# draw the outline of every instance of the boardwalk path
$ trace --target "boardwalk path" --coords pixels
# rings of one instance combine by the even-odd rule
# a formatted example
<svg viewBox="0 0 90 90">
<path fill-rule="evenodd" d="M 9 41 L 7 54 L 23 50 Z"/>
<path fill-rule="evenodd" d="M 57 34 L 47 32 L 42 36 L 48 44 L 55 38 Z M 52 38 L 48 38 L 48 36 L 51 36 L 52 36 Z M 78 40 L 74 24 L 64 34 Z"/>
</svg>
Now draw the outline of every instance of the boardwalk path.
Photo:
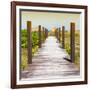
<svg viewBox="0 0 90 90">
<path fill-rule="evenodd" d="M 32 60 L 33 62 L 26 70 L 22 71 L 21 76 L 23 78 L 30 78 L 31 80 L 36 79 L 34 80 L 39 79 L 44 79 L 59 78 L 71 76 L 75 76 L 79 75 L 79 70 L 74 64 L 69 62 L 70 61 L 65 60 L 64 58 L 68 56 L 66 52 L 61 47 L 60 49 L 60 44 L 58 43 L 56 38 L 54 37 L 49 36 L 46 41 L 42 46 L 42 48 L 40 48 L 33 58 Z"/>
</svg>

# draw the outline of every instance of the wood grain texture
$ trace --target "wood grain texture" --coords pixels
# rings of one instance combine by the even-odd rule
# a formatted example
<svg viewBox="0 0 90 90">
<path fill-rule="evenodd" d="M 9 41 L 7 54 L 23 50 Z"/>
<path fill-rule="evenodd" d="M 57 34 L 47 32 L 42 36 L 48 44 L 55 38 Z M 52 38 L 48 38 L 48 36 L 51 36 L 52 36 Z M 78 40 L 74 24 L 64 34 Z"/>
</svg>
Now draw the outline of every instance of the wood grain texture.
<svg viewBox="0 0 90 90">
<path fill-rule="evenodd" d="M 70 41 L 71 53 L 71 62 L 75 62 L 75 23 L 72 22 L 70 25 L 71 26 L 70 33 Z"/>
<path fill-rule="evenodd" d="M 22 71 L 21 77 L 24 78 L 30 78 L 31 80 L 42 79 L 54 79 L 55 77 L 55 79 L 71 76 L 71 77 L 74 76 L 79 76 L 80 73 L 79 70 L 75 64 L 68 61 L 63 58 L 69 57 L 67 53 L 66 53 L 64 49 L 60 48 L 60 45 L 55 37 L 49 36 L 46 41 L 38 51 L 34 56 L 32 60 L 32 64 L 30 64 L 26 70 Z"/>
<path fill-rule="evenodd" d="M 39 48 L 41 48 L 41 42 L 42 44 L 41 35 L 41 25 L 38 26 L 39 32 L 38 30 L 39 36 Z"/>
<path fill-rule="evenodd" d="M 62 26 L 62 48 L 65 48 L 65 39 L 64 41 L 65 37 L 65 28 L 66 27 Z"/>
<path fill-rule="evenodd" d="M 28 40 L 28 64 L 31 64 L 32 62 L 32 41 L 31 28 L 31 21 L 27 21 L 27 28 Z"/>
</svg>

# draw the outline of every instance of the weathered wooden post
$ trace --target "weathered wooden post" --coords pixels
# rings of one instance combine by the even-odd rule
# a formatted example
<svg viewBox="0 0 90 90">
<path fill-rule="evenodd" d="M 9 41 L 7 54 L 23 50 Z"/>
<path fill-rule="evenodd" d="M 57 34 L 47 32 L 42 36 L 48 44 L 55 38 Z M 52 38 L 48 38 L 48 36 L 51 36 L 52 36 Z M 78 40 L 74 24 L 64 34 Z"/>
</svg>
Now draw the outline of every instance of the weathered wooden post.
<svg viewBox="0 0 90 90">
<path fill-rule="evenodd" d="M 48 36 L 48 29 L 46 29 L 46 39 Z"/>
<path fill-rule="evenodd" d="M 58 28 L 57 29 L 57 40 L 59 40 Z"/>
<path fill-rule="evenodd" d="M 54 32 L 55 36 L 56 38 L 56 28 Z"/>
<path fill-rule="evenodd" d="M 39 25 L 39 32 L 38 30 L 39 34 L 39 48 L 41 48 L 41 25 Z"/>
<path fill-rule="evenodd" d="M 58 40 L 58 33 L 56 28 L 55 33 L 55 35 Z"/>
<path fill-rule="evenodd" d="M 32 62 L 32 41 L 31 28 L 31 21 L 27 21 L 27 28 L 28 40 L 28 64 L 31 64 Z"/>
<path fill-rule="evenodd" d="M 58 27 L 56 30 L 56 37 L 58 41 Z"/>
<path fill-rule="evenodd" d="M 58 42 L 60 39 L 60 35 L 59 28 L 57 28 L 57 36 Z"/>
<path fill-rule="evenodd" d="M 45 40 L 45 28 L 43 26 L 43 32 L 42 30 L 43 34 L 43 43 Z"/>
<path fill-rule="evenodd" d="M 45 40 L 47 38 L 47 34 L 48 34 L 46 27 L 45 29 Z"/>
<path fill-rule="evenodd" d="M 45 40 L 46 38 L 46 28 L 44 28 L 45 36 Z"/>
<path fill-rule="evenodd" d="M 61 40 L 61 28 L 59 28 L 59 34 L 58 32 L 59 36 L 59 43 Z"/>
<path fill-rule="evenodd" d="M 72 22 L 70 25 L 70 41 L 71 53 L 71 62 L 74 62 L 75 58 L 75 23 Z"/>
<path fill-rule="evenodd" d="M 65 32 L 65 28 L 66 27 L 62 26 L 62 48 L 66 47 L 65 46 L 65 42 L 64 37 L 65 39 L 65 34 L 64 30 Z"/>
</svg>

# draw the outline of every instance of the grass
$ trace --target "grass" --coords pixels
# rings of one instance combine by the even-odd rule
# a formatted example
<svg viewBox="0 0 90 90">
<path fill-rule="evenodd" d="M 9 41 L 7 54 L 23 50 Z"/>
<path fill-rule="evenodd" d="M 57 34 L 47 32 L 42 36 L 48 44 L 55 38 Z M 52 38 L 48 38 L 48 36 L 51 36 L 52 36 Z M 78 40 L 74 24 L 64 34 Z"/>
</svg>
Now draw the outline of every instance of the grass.
<svg viewBox="0 0 90 90">
<path fill-rule="evenodd" d="M 21 51 L 21 68 L 23 71 L 26 67 L 27 69 L 28 63 L 28 49 L 26 48 L 22 48 Z M 37 51 L 38 50 L 38 46 L 34 46 L 36 47 L 32 48 L 32 56 L 34 56 L 34 55 Z"/>
<path fill-rule="evenodd" d="M 80 32 L 79 31 L 75 31 L 75 63 L 79 68 L 80 66 Z M 66 51 L 70 56 L 70 33 L 71 32 L 67 31 L 65 33 L 65 47 Z"/>
<path fill-rule="evenodd" d="M 80 66 L 80 32 L 79 31 L 75 31 L 75 63 L 79 68 Z M 27 64 L 28 61 L 28 52 L 27 48 L 23 47 L 21 53 L 21 68 L 23 71 L 26 67 L 27 69 L 28 63 Z M 69 31 L 65 31 L 65 48 L 66 52 L 70 55 L 70 32 Z M 37 52 L 38 48 L 38 45 L 36 45 L 36 46 L 32 48 L 32 56 L 35 56 L 33 55 Z M 50 32 L 49 31 L 49 35 L 53 35 L 52 36 L 55 34 Z M 62 38 L 62 35 L 61 36 Z M 62 39 L 61 40 L 62 42 Z"/>
<path fill-rule="evenodd" d="M 24 70 L 28 65 L 28 47 L 27 49 L 28 45 L 27 46 L 28 42 L 27 40 L 28 38 L 27 30 L 25 29 L 23 30 L 21 30 L 21 49 L 22 47 L 21 54 L 21 69 Z M 31 35 L 32 39 L 32 55 L 33 57 L 35 53 L 36 53 L 38 49 L 38 44 L 39 40 L 38 31 L 33 31 L 32 29 L 32 35 L 31 33 L 32 37 Z M 43 32 L 41 32 L 41 38 L 43 42 L 45 38 L 43 35 Z"/>
<path fill-rule="evenodd" d="M 80 68 L 80 32 L 78 30 L 75 34 L 75 62 Z"/>
<path fill-rule="evenodd" d="M 22 48 L 21 51 L 21 69 L 24 70 L 28 65 L 27 61 L 28 59 L 28 53 L 27 48 Z"/>
<path fill-rule="evenodd" d="M 25 29 L 23 30 L 21 30 L 21 49 L 22 47 L 21 52 L 21 69 L 24 70 L 28 65 L 28 49 L 27 46 L 28 48 L 27 44 L 28 44 L 27 38 L 28 40 L 27 36 L 28 38 L 27 30 Z M 36 31 L 32 31 L 32 35 L 31 33 L 32 37 L 32 55 L 33 57 L 35 53 L 38 49 L 38 32 Z"/>
</svg>

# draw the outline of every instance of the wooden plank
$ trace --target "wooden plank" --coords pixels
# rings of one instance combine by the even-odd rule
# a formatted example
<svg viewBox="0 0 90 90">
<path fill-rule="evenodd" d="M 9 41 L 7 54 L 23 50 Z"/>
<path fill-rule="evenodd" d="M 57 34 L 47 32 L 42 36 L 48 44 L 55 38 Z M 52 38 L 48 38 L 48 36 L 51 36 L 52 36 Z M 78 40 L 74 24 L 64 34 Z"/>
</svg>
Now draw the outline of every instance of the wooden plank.
<svg viewBox="0 0 90 90">
<path fill-rule="evenodd" d="M 55 78 L 59 79 L 60 78 L 64 78 L 70 76 L 68 77 L 72 76 L 70 77 L 74 76 L 72 77 L 80 76 L 79 68 L 73 63 L 70 62 L 63 58 L 65 57 L 69 56 L 68 55 L 63 49 L 59 47 L 60 43 L 56 42 L 58 40 L 53 36 L 49 36 L 45 42 L 44 44 L 43 42 L 42 48 L 40 48 L 36 54 L 35 54 L 33 58 L 33 62 L 32 65 L 28 66 L 29 67 L 25 70 L 27 71 L 22 71 L 22 78 L 28 78 L 32 80 L 41 79 L 45 79 L 49 78 L 47 79 Z"/>
<path fill-rule="evenodd" d="M 74 62 L 75 60 L 75 23 L 72 22 L 70 25 L 70 41 L 71 53 L 71 62 Z"/>
<path fill-rule="evenodd" d="M 38 30 L 39 36 L 39 48 L 41 48 L 41 25 L 39 25 L 39 32 Z"/>
<path fill-rule="evenodd" d="M 65 31 L 65 27 L 63 25 L 62 28 L 62 48 L 65 48 L 65 39 L 64 41 L 65 36 L 65 32 L 63 31 Z"/>
<path fill-rule="evenodd" d="M 31 64 L 32 62 L 32 42 L 31 29 L 31 21 L 27 21 L 27 28 L 28 40 L 28 64 Z"/>
</svg>

